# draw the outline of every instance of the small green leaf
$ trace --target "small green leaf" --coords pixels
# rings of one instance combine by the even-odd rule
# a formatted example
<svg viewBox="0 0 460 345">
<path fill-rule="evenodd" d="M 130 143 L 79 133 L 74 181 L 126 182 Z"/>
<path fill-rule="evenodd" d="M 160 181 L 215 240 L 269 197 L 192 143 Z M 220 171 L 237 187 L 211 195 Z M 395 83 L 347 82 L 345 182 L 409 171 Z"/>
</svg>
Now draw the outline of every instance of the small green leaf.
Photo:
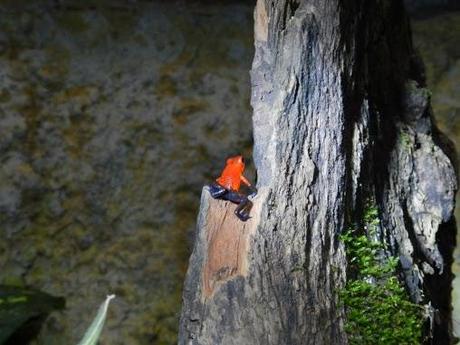
<svg viewBox="0 0 460 345">
<path fill-rule="evenodd" d="M 109 295 L 104 302 L 99 308 L 98 312 L 94 320 L 90 326 L 87 330 L 83 338 L 78 345 L 96 345 L 103 327 L 105 321 L 108 308 L 110 302 L 116 295 Z"/>
</svg>

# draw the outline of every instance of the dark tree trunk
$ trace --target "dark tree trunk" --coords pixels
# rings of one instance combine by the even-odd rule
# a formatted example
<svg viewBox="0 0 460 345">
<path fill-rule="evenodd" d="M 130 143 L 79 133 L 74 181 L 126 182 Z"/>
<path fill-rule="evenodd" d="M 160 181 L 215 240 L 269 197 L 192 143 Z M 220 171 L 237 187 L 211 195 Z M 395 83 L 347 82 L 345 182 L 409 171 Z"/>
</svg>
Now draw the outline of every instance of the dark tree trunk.
<svg viewBox="0 0 460 345">
<path fill-rule="evenodd" d="M 344 1 L 258 0 L 255 12 L 255 56 L 251 73 L 254 138 L 254 159 L 257 169 L 259 193 L 255 200 L 251 219 L 243 224 L 233 214 L 234 205 L 212 199 L 205 187 L 203 191 L 195 245 L 185 283 L 179 339 L 180 344 L 217 345 L 346 344 L 345 315 L 336 295 L 346 280 L 347 261 L 343 246 L 338 237 L 347 225 L 361 217 L 367 200 L 371 200 L 378 205 L 381 223 L 379 239 L 388 243 L 390 251 L 401 258 L 401 274 L 415 302 L 431 306 L 433 321 L 426 331 L 433 334 L 433 344 L 450 343 L 450 287 L 452 276 L 450 267 L 455 231 L 452 215 L 456 182 L 453 166 L 444 149 L 445 145 L 433 122 L 421 64 L 413 50 L 408 21 L 401 1 L 353 0 Z"/>
</svg>

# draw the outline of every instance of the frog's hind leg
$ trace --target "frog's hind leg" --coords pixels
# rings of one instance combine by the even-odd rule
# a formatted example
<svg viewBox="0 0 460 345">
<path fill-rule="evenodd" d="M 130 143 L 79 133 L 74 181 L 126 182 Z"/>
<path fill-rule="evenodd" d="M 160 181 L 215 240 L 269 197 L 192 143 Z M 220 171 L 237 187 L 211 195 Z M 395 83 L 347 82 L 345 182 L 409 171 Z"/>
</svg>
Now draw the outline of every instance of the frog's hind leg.
<svg viewBox="0 0 460 345">
<path fill-rule="evenodd" d="M 235 214 L 239 219 L 243 221 L 247 221 L 250 217 L 249 216 L 250 211 L 253 205 L 251 201 L 248 198 L 248 197 L 240 193 L 232 191 L 229 191 L 227 195 L 226 194 L 226 199 L 238 204 L 238 205 L 235 210 Z"/>
<path fill-rule="evenodd" d="M 240 204 L 239 204 L 235 210 L 235 214 L 239 219 L 243 221 L 247 221 L 250 217 L 250 211 L 253 205 L 251 201 L 246 197 L 244 197 L 244 198 Z"/>
<path fill-rule="evenodd" d="M 225 188 L 221 186 L 217 183 L 212 183 L 209 187 L 210 193 L 211 195 L 214 199 L 223 198 L 226 193 L 228 192 Z"/>
</svg>

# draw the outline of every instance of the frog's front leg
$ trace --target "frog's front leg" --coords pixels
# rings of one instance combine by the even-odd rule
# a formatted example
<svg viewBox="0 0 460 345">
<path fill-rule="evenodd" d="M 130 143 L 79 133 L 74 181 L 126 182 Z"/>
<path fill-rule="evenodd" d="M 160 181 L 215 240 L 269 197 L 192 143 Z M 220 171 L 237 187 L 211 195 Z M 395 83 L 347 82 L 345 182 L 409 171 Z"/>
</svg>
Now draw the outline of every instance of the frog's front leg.
<svg viewBox="0 0 460 345">
<path fill-rule="evenodd" d="M 211 196 L 215 199 L 221 198 L 229 191 L 222 186 L 215 182 L 209 186 Z"/>
</svg>

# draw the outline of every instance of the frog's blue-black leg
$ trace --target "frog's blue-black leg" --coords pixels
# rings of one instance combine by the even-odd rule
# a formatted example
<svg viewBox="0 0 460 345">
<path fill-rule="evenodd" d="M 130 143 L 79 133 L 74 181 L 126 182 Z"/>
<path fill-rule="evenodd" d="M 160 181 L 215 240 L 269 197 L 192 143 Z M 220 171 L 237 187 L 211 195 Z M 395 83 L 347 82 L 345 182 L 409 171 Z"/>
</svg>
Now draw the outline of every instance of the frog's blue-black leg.
<svg viewBox="0 0 460 345">
<path fill-rule="evenodd" d="M 253 205 L 251 201 L 246 197 L 244 197 L 244 200 L 239 204 L 235 210 L 235 213 L 238 218 L 243 221 L 247 221 L 250 217 L 250 211 Z"/>
<path fill-rule="evenodd" d="M 239 205 L 237 207 L 235 210 L 235 214 L 239 219 L 243 221 L 247 221 L 250 218 L 249 215 L 251 209 L 253 204 L 252 203 L 248 198 L 248 197 L 244 195 L 234 191 L 227 191 L 229 192 L 225 195 L 225 199 L 229 200 Z"/>
<path fill-rule="evenodd" d="M 212 183 L 209 187 L 211 196 L 216 199 L 221 198 L 226 199 L 224 197 L 227 192 L 227 190 L 223 187 L 221 186 L 217 183 Z"/>
<path fill-rule="evenodd" d="M 242 194 L 235 191 L 228 190 L 223 187 L 217 183 L 212 183 L 209 187 L 211 196 L 216 199 L 228 200 L 239 205 L 237 207 L 235 210 L 235 214 L 241 221 L 246 221 L 250 218 L 249 214 L 253 204 L 248 198 L 248 197 Z"/>
</svg>

